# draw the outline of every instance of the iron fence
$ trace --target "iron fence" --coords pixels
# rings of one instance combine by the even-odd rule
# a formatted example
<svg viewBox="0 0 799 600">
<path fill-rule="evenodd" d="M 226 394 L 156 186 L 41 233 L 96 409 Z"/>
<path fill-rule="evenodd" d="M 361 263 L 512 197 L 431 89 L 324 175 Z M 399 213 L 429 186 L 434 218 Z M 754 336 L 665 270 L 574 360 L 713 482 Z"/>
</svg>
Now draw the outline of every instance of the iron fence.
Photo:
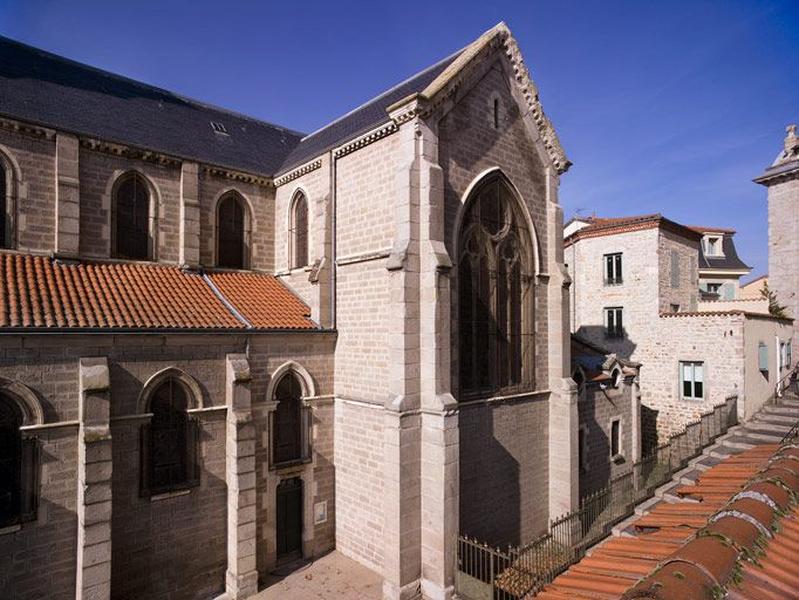
<svg viewBox="0 0 799 600">
<path fill-rule="evenodd" d="M 676 472 L 688 466 L 689 461 L 700 455 L 703 449 L 737 422 L 737 397 L 732 396 L 709 412 L 702 415 L 623 473 L 615 477 L 603 488 L 581 499 L 579 508 L 552 521 L 548 532 L 530 543 L 501 550 L 465 536 L 458 537 L 458 593 L 467 600 L 520 600 L 534 596 L 548 583 L 583 557 L 588 549 L 609 535 L 617 524 L 634 514 L 636 505 L 653 496 L 656 490 L 670 481 Z"/>
</svg>

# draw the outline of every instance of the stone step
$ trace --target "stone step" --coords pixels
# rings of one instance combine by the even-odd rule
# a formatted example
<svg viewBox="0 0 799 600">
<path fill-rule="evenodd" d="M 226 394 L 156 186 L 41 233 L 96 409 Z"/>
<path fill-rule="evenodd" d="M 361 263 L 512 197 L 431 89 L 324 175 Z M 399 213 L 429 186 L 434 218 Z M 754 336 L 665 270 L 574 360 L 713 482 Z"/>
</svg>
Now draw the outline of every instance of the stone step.
<svg viewBox="0 0 799 600">
<path fill-rule="evenodd" d="M 745 448 L 726 446 L 724 446 L 722 441 L 722 443 L 711 447 L 709 449 L 708 455 L 715 458 L 722 460 L 734 455 L 741 453 Z"/>
<path fill-rule="evenodd" d="M 712 446 L 711 449 L 711 454 L 701 456 L 697 459 L 695 459 L 694 465 L 697 469 L 706 470 L 716 465 L 721 463 L 723 459 L 712 455 Z"/>
<path fill-rule="evenodd" d="M 731 448 L 737 448 L 743 450 L 750 449 L 756 446 L 758 442 L 754 442 L 751 438 L 741 435 L 735 435 L 722 440 L 722 445 Z"/>
<path fill-rule="evenodd" d="M 774 431 L 770 429 L 760 428 L 751 428 L 747 427 L 745 431 L 741 433 L 742 436 L 750 439 L 756 444 L 758 440 L 761 443 L 777 443 L 781 442 L 784 436 L 788 431 L 788 428 L 784 431 Z"/>
<path fill-rule="evenodd" d="M 758 421 L 750 421 L 745 428 L 745 432 L 763 433 L 773 435 L 783 435 L 787 433 L 792 429 L 792 425 L 770 423 Z"/>
<path fill-rule="evenodd" d="M 784 415 L 779 413 L 758 412 L 749 423 L 762 423 L 767 424 L 782 425 L 790 427 L 794 425 L 799 419 L 799 413 L 795 416 Z"/>
</svg>

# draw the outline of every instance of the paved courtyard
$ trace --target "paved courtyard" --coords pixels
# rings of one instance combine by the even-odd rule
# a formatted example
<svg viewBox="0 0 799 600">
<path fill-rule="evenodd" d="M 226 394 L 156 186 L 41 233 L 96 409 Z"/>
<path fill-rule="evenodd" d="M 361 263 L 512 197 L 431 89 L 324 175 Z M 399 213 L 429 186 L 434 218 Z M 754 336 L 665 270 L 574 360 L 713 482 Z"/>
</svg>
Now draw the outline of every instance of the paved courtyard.
<svg viewBox="0 0 799 600">
<path fill-rule="evenodd" d="M 267 587 L 253 598 L 260 600 L 332 600 L 344 599 L 351 600 L 379 600 L 382 595 L 382 579 L 378 574 L 335 551 L 334 551 L 314 561 L 283 577 L 272 575 L 266 583 Z"/>
</svg>

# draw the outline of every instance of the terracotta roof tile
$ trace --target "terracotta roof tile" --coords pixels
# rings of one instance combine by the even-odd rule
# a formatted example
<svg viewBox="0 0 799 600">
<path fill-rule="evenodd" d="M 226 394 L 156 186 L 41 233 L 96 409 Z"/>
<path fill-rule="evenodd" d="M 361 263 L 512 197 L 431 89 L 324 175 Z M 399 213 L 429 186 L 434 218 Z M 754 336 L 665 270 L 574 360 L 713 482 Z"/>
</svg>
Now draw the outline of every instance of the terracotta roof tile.
<svg viewBox="0 0 799 600">
<path fill-rule="evenodd" d="M 47 257 L 12 253 L 0 253 L 0 329 L 40 328 L 161 329 L 244 329 L 248 326 L 230 310 L 201 274 L 182 270 L 178 267 L 155 264 L 98 262 L 63 263 Z M 241 306 L 241 312 L 252 314 L 252 326 L 256 328 L 313 328 L 314 324 L 307 316 L 307 307 L 272 276 L 260 274 L 211 276 L 235 280 L 237 285 L 228 285 L 225 300 L 232 306 Z"/>
<path fill-rule="evenodd" d="M 209 274 L 210 280 L 246 319 L 256 328 L 306 329 L 316 327 L 310 317 L 310 308 L 291 293 L 285 285 L 274 277 L 253 273 L 226 272 Z"/>
<path fill-rule="evenodd" d="M 696 485 L 679 488 L 678 494 L 692 497 L 689 501 L 659 504 L 634 523 L 639 532 L 636 536 L 612 538 L 597 546 L 591 554 L 559 576 L 536 596 L 537 600 L 564 600 L 568 598 L 640 598 L 664 600 L 714 599 L 725 588 L 729 600 L 799 599 L 799 563 L 795 560 L 799 547 L 799 508 L 797 501 L 799 484 L 799 448 L 763 445 L 733 456 L 704 472 Z"/>
<path fill-rule="evenodd" d="M 697 240 L 701 239 L 701 234 L 692 229 L 670 220 L 658 213 L 624 217 L 598 217 L 594 216 L 580 219 L 588 225 L 574 232 L 563 241 L 568 246 L 581 239 L 613 235 L 656 228 L 660 227 L 677 232 L 686 237 Z"/>
</svg>

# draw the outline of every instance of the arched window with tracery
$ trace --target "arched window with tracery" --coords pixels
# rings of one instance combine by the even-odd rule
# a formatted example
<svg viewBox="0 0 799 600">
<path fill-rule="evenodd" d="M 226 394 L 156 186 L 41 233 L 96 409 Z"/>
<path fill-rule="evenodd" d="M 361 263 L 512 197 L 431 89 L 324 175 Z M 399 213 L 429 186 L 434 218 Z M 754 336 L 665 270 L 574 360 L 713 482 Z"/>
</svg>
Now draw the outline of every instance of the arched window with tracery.
<svg viewBox="0 0 799 600">
<path fill-rule="evenodd" d="M 458 303 L 459 307 L 458 332 L 459 337 L 460 389 L 462 394 L 471 395 L 525 391 L 534 386 L 534 256 L 532 238 L 520 203 L 511 187 L 502 176 L 495 175 L 480 184 L 468 198 L 459 235 Z"/>
<path fill-rule="evenodd" d="M 226 268 L 241 269 L 247 267 L 246 244 L 246 211 L 243 199 L 236 192 L 229 192 L 220 199 L 217 211 L 217 266 Z"/>
<path fill-rule="evenodd" d="M 306 196 L 302 192 L 298 192 L 294 197 L 291 208 L 290 219 L 290 229 L 289 233 L 290 247 L 289 251 L 291 268 L 298 268 L 305 267 L 308 263 L 308 243 L 309 238 L 308 231 L 308 204 Z"/>
<path fill-rule="evenodd" d="M 310 459 L 309 434 L 309 410 L 303 406 L 303 391 L 301 383 L 295 372 L 289 371 L 281 377 L 275 388 L 274 400 L 277 404 L 272 414 L 271 430 L 272 434 L 272 464 L 276 466 L 300 462 Z"/>
<path fill-rule="evenodd" d="M 24 423 L 24 416 L 17 403 L 4 394 L 0 394 L 0 528 L 36 518 L 38 490 L 38 441 L 34 438 L 23 438 L 20 428 Z"/>
<path fill-rule="evenodd" d="M 139 173 L 127 173 L 120 178 L 115 187 L 113 197 L 114 231 L 114 257 L 138 260 L 146 260 L 151 257 L 150 208 L 151 201 L 149 185 Z"/>
<path fill-rule="evenodd" d="M 189 417 L 187 410 L 190 406 L 189 391 L 177 377 L 168 376 L 152 390 L 149 401 L 150 422 L 142 426 L 142 483 L 141 487 L 142 495 L 154 495 L 188 488 L 199 484 L 199 466 L 198 461 L 199 429 L 197 421 Z"/>
</svg>

